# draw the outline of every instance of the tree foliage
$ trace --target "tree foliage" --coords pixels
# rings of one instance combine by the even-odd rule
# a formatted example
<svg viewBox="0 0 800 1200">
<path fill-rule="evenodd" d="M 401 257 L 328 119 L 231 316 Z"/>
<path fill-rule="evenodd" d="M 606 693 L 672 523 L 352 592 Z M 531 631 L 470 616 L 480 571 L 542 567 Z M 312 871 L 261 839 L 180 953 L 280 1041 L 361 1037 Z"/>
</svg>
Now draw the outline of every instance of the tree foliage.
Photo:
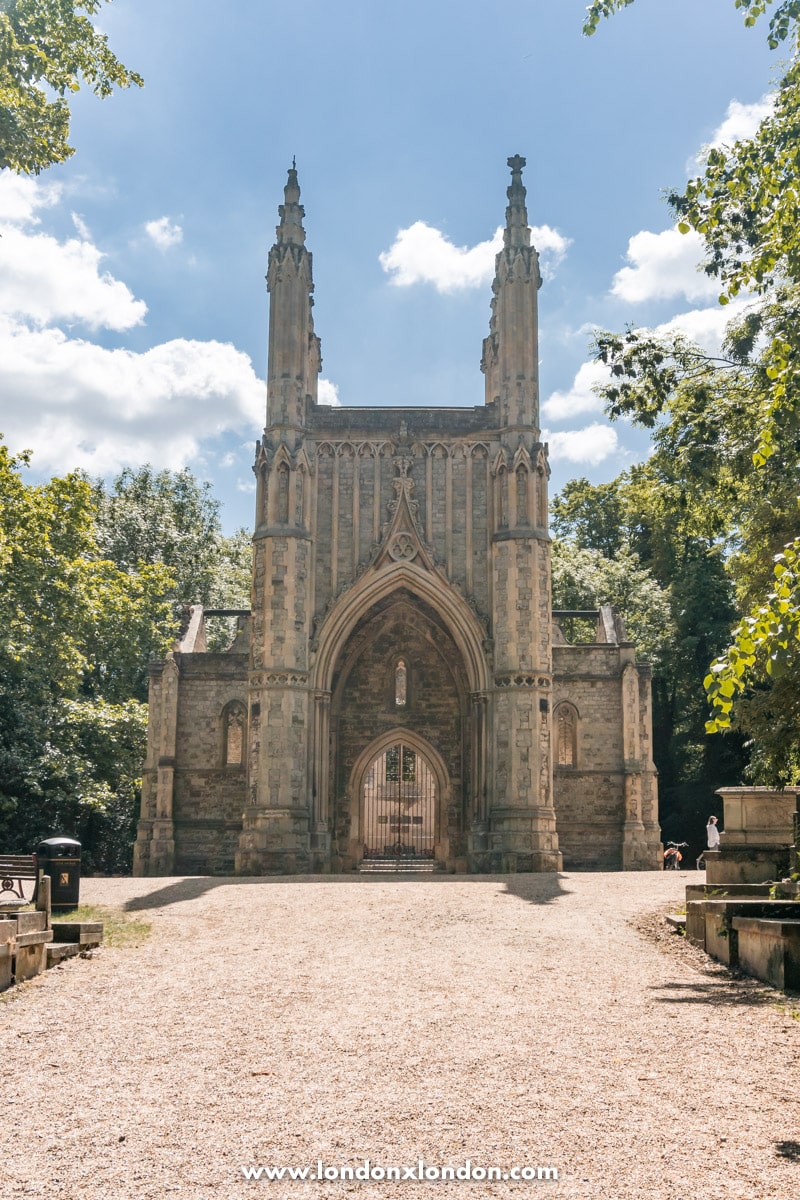
<svg viewBox="0 0 800 1200">
<path fill-rule="evenodd" d="M 217 501 L 189 472 L 124 471 L 109 487 L 76 473 L 34 487 L 24 480 L 28 455 L 12 456 L 0 440 L 0 845 L 28 853 L 43 836 L 68 832 L 81 840 L 87 865 L 108 870 L 128 870 L 140 792 L 140 777 L 146 741 L 149 660 L 165 655 L 177 633 L 183 603 L 196 601 L 224 608 L 249 606 L 251 542 L 243 530 L 229 537 L 222 536 Z M 233 630 L 223 621 L 211 637 L 212 648 L 225 648 Z"/>
<path fill-rule="evenodd" d="M 709 797 L 717 787 L 739 781 L 746 761 L 739 738 L 714 743 L 705 736 L 706 700 L 702 682 L 709 660 L 725 646 L 734 615 L 733 590 L 717 540 L 708 534 L 704 505 L 688 498 L 670 469 L 671 457 L 656 450 L 649 460 L 606 484 L 592 485 L 585 478 L 573 481 L 553 500 L 554 524 L 562 541 L 553 547 L 553 582 L 556 605 L 580 608 L 611 601 L 621 609 L 628 633 L 641 656 L 652 664 L 654 757 L 659 771 L 660 817 L 667 836 L 688 837 L 701 844 Z M 568 590 L 564 592 L 564 570 L 568 575 Z"/>
<path fill-rule="evenodd" d="M 611 415 L 625 414 L 652 428 L 669 407 L 678 450 L 688 446 L 696 458 L 685 457 L 685 477 L 717 502 L 722 536 L 727 538 L 732 572 L 752 609 L 735 627 L 729 648 L 715 659 L 705 678 L 713 713 L 709 732 L 745 728 L 754 742 L 753 766 L 763 782 L 784 781 L 800 774 L 800 733 L 796 724 L 776 719 L 776 694 L 800 689 L 800 586 L 796 496 L 800 424 L 800 163 L 797 138 L 800 116 L 800 0 L 733 0 L 749 27 L 769 13 L 768 43 L 774 49 L 788 41 L 792 55 L 774 98 L 774 109 L 751 138 L 708 150 L 704 173 L 668 198 L 682 232 L 697 231 L 705 240 L 707 273 L 720 281 L 720 304 L 742 294 L 755 298 L 747 319 L 729 330 L 726 359 L 711 361 L 698 350 L 674 338 L 670 344 L 629 331 L 623 338 L 607 335 L 597 341 L 597 355 L 612 368 L 612 384 L 606 393 Z M 634 0 L 594 0 L 587 12 L 583 32 L 593 34 L 602 19 L 630 5 Z M 744 478 L 742 440 L 749 428 L 749 459 L 758 469 L 756 481 Z M 723 470 L 717 482 L 704 477 L 703 465 Z M 679 420 L 681 401 L 691 400 Z"/>
<path fill-rule="evenodd" d="M 91 20 L 109 0 L 0 0 L 0 168 L 7 167 L 18 173 L 33 174 L 69 158 L 75 151 L 69 144 L 70 110 L 66 94 L 78 91 L 83 81 L 101 98 L 109 96 L 116 87 L 143 86 L 141 76 L 123 66 L 109 48 L 106 36 L 98 32 Z"/>
<path fill-rule="evenodd" d="M 798 45 L 798 21 L 800 21 L 800 0 L 778 0 L 777 6 L 773 7 L 775 0 L 733 0 L 733 7 L 743 12 L 745 26 L 750 27 L 756 24 L 757 20 L 769 10 L 771 14 L 769 25 L 768 41 L 771 48 L 776 50 L 783 41 L 792 38 L 796 49 Z M 589 36 L 595 33 L 602 19 L 607 18 L 624 8 L 633 4 L 635 0 L 592 0 L 584 19 L 583 32 Z"/>
<path fill-rule="evenodd" d="M 219 504 L 207 482 L 199 482 L 188 470 L 155 472 L 148 464 L 135 470 L 127 468 L 108 487 L 101 482 L 95 483 L 98 541 L 103 553 L 122 570 L 130 572 L 160 565 L 168 567 L 174 583 L 165 596 L 172 604 L 176 621 L 187 604 L 198 603 L 215 608 L 249 608 L 252 556 L 252 536 L 242 528 L 226 538 L 221 531 Z M 210 618 L 208 625 L 209 649 L 223 650 L 233 637 L 232 623 L 222 618 Z"/>
<path fill-rule="evenodd" d="M 145 682 L 148 659 L 165 652 L 174 633 L 174 615 L 166 594 L 172 586 L 172 577 L 163 565 L 144 566 L 136 572 L 124 571 L 102 556 L 95 532 L 96 511 L 91 484 L 77 473 L 35 487 L 23 479 L 28 456 L 13 457 L 0 442 L 0 837 L 5 847 L 29 851 L 39 838 L 59 831 L 90 835 L 89 856 L 106 841 L 106 864 L 116 865 L 121 853 L 109 828 L 130 817 L 136 793 L 146 725 Z"/>
</svg>

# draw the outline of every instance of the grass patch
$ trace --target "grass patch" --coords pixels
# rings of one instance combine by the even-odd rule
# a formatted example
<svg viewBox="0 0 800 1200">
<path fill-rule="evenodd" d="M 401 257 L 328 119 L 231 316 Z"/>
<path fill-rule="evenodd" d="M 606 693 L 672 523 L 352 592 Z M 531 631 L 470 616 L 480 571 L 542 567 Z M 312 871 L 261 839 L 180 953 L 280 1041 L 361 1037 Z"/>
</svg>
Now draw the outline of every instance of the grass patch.
<svg viewBox="0 0 800 1200">
<path fill-rule="evenodd" d="M 103 946 L 115 948 L 128 948 L 140 946 L 150 935 L 152 928 L 150 923 L 130 915 L 120 908 L 100 905 L 80 905 L 76 908 L 68 911 L 59 910 L 53 913 L 53 920 L 75 922 L 101 921 L 104 927 Z"/>
</svg>

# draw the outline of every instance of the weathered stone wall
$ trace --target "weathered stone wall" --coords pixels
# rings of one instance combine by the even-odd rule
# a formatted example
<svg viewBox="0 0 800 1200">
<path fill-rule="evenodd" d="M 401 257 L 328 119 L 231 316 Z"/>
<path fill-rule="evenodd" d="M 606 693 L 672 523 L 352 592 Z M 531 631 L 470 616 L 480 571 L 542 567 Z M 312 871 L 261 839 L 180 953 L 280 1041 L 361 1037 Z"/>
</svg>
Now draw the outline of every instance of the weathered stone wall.
<svg viewBox="0 0 800 1200">
<path fill-rule="evenodd" d="M 623 841 L 626 818 L 626 777 L 642 778 L 646 801 L 651 799 L 648 788 L 656 783 L 652 768 L 649 705 L 649 668 L 636 667 L 639 679 L 640 757 L 634 762 L 626 761 L 623 716 L 623 670 L 634 659 L 632 646 L 598 645 L 553 646 L 553 708 L 555 717 L 559 704 L 567 700 L 577 711 L 577 757 L 574 767 L 558 765 L 557 745 L 554 749 L 554 794 L 559 840 L 566 868 L 620 870 L 623 865 Z"/>
<path fill-rule="evenodd" d="M 247 705 L 247 656 L 243 654 L 175 654 L 180 675 L 174 784 L 173 817 L 175 832 L 175 872 L 181 874 L 234 874 L 234 861 L 246 798 L 245 765 L 227 766 L 223 763 L 224 741 L 223 712 L 233 700 Z"/>
<path fill-rule="evenodd" d="M 312 505 L 315 515 L 314 611 L 318 620 L 333 600 L 369 562 L 389 517 L 389 506 L 394 498 L 393 480 L 396 474 L 392 459 L 401 442 L 399 415 L 390 409 L 376 421 L 372 412 L 365 411 L 364 428 L 349 428 L 346 441 L 332 435 L 318 416 L 314 443 L 308 446 L 315 466 L 312 482 Z M 492 456 L 500 447 L 488 434 L 482 442 L 464 437 L 470 422 L 463 422 L 459 436 L 454 436 L 450 421 L 435 440 L 413 440 L 401 451 L 411 459 L 410 476 L 413 480 L 417 528 L 447 576 L 482 614 L 489 614 L 491 593 L 489 539 L 491 524 L 492 484 Z M 330 410 L 336 417 L 340 417 L 342 410 Z"/>
</svg>

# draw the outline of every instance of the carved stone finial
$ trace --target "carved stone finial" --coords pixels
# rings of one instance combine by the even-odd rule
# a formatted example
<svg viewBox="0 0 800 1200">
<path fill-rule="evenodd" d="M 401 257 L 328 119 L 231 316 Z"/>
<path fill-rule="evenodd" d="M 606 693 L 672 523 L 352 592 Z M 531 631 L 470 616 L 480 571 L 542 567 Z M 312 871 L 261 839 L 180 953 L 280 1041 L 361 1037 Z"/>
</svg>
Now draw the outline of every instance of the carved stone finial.
<svg viewBox="0 0 800 1200">
<path fill-rule="evenodd" d="M 526 163 L 526 159 L 518 154 L 506 160 L 512 172 L 511 183 L 507 190 L 508 206 L 506 210 L 506 227 L 504 233 L 504 245 L 508 248 L 530 247 L 530 236 L 526 205 L 526 190 L 522 182 L 522 170 Z"/>
</svg>

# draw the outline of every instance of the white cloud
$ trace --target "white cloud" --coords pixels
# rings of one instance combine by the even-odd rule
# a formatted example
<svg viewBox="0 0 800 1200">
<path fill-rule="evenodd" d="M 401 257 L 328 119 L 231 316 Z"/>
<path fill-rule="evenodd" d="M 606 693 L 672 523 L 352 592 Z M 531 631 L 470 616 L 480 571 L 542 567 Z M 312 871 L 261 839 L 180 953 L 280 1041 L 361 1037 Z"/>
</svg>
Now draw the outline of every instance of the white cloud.
<svg viewBox="0 0 800 1200">
<path fill-rule="evenodd" d="M 54 206 L 60 198 L 62 188 L 56 184 L 43 184 L 33 178 L 17 176 L 7 169 L 0 171 L 0 222 L 22 223 L 39 223 L 39 218 L 35 215 L 38 208 L 46 208 Z"/>
<path fill-rule="evenodd" d="M 588 362 L 581 365 L 569 390 L 565 391 L 554 391 L 541 405 L 542 414 L 548 421 L 563 421 L 585 413 L 602 411 L 603 401 L 592 389 L 608 381 L 610 371 L 601 363 Z"/>
<path fill-rule="evenodd" d="M 320 376 L 318 383 L 318 403 L 330 406 L 337 407 L 341 406 L 338 393 L 338 386 L 332 382 Z"/>
<path fill-rule="evenodd" d="M 619 444 L 616 432 L 609 426 L 596 422 L 582 429 L 543 434 L 543 438 L 548 441 L 552 457 L 580 464 L 596 465 L 619 451 Z"/>
<path fill-rule="evenodd" d="M 707 353 L 714 355 L 719 353 L 727 324 L 732 320 L 740 318 L 751 302 L 746 298 L 739 297 L 726 306 L 718 305 L 678 314 L 655 329 L 655 333 L 660 336 L 672 333 L 680 333 L 697 344 Z"/>
<path fill-rule="evenodd" d="M 713 134 L 710 143 L 702 149 L 696 160 L 698 164 L 702 164 L 709 149 L 723 146 L 730 147 L 737 141 L 752 139 L 762 122 L 774 113 L 776 95 L 768 92 L 759 100 L 750 104 L 743 104 L 735 99 L 730 102 L 723 121 Z"/>
<path fill-rule="evenodd" d="M 539 254 L 542 277 L 546 280 L 553 278 L 569 247 L 572 243 L 572 239 L 566 237 L 553 228 L 547 225 L 531 226 L 532 241 Z"/>
<path fill-rule="evenodd" d="M 33 179 L 18 178 L 5 171 L 0 173 L 0 234 L 2 241 L 0 260 L 0 314 L 21 317 L 40 325 L 56 321 L 80 322 L 93 329 L 126 330 L 142 322 L 147 310 L 146 303 L 136 299 L 126 285 L 99 268 L 104 255 L 91 241 L 86 226 L 76 213 L 72 217 L 82 240 L 73 238 L 61 243 L 51 235 L 29 228 L 41 223 L 36 211 L 51 207 L 59 201 L 62 190 L 56 185 L 44 185 Z"/>
<path fill-rule="evenodd" d="M 0 313 L 25 317 L 40 325 L 55 321 L 80 322 L 93 329 L 127 330 L 142 322 L 147 310 L 146 303 L 136 299 L 126 285 L 100 269 L 103 253 L 90 242 L 72 239 L 62 243 L 45 233 L 31 233 L 10 224 L 0 224 L 3 251 L 0 257 Z"/>
<path fill-rule="evenodd" d="M 11 449 L 32 448 L 37 466 L 61 472 L 78 466 L 98 475 L 146 461 L 174 469 L 196 461 L 203 441 L 229 431 L 244 435 L 258 432 L 264 421 L 265 388 L 254 372 L 249 358 L 228 344 L 175 339 L 142 352 L 107 348 L 57 327 L 75 321 L 93 329 L 127 330 L 142 322 L 147 308 L 121 281 L 100 270 L 103 257 L 78 213 L 71 216 L 80 237 L 62 241 L 36 228 L 40 223 L 39 212 L 60 200 L 61 189 L 0 172 L 0 426 Z M 174 237 L 181 231 L 167 223 L 166 235 Z"/>
<path fill-rule="evenodd" d="M 393 285 L 404 287 L 419 283 L 430 283 L 441 293 L 449 293 L 489 284 L 494 276 L 495 258 L 503 244 L 503 228 L 499 227 L 491 239 L 469 248 L 455 246 L 442 232 L 420 220 L 407 228 L 401 229 L 389 250 L 378 255 L 383 271 L 389 274 Z M 554 273 L 571 241 L 550 226 L 532 226 L 532 239 L 539 252 L 543 273 L 547 278 Z"/>
<path fill-rule="evenodd" d="M 57 328 L 34 329 L 13 320 L 0 318 L 0 424 L 12 449 L 32 448 L 37 466 L 60 471 L 78 467 L 103 475 L 125 464 L 148 461 L 159 467 L 179 468 L 195 458 L 202 440 L 230 430 L 243 432 L 260 429 L 264 418 L 264 384 L 254 374 L 249 358 L 229 344 L 176 339 L 139 354 L 125 349 L 107 349 L 85 340 L 70 338 Z"/>
<path fill-rule="evenodd" d="M 183 239 L 183 231 L 180 225 L 171 222 L 167 215 L 150 221 L 145 224 L 145 231 L 157 248 L 163 252 L 179 244 Z"/>
<path fill-rule="evenodd" d="M 697 269 L 703 255 L 703 243 L 700 235 L 693 231 L 684 235 L 674 228 L 657 234 L 647 231 L 640 232 L 630 238 L 626 257 L 632 265 L 623 268 L 614 275 L 611 290 L 612 294 L 626 301 L 635 303 L 684 295 L 687 300 L 707 299 L 719 295 L 720 284 Z"/>
<path fill-rule="evenodd" d="M 91 233 L 86 223 L 79 213 L 71 212 L 71 218 L 74 226 L 80 238 L 86 241 L 91 241 Z"/>
</svg>

